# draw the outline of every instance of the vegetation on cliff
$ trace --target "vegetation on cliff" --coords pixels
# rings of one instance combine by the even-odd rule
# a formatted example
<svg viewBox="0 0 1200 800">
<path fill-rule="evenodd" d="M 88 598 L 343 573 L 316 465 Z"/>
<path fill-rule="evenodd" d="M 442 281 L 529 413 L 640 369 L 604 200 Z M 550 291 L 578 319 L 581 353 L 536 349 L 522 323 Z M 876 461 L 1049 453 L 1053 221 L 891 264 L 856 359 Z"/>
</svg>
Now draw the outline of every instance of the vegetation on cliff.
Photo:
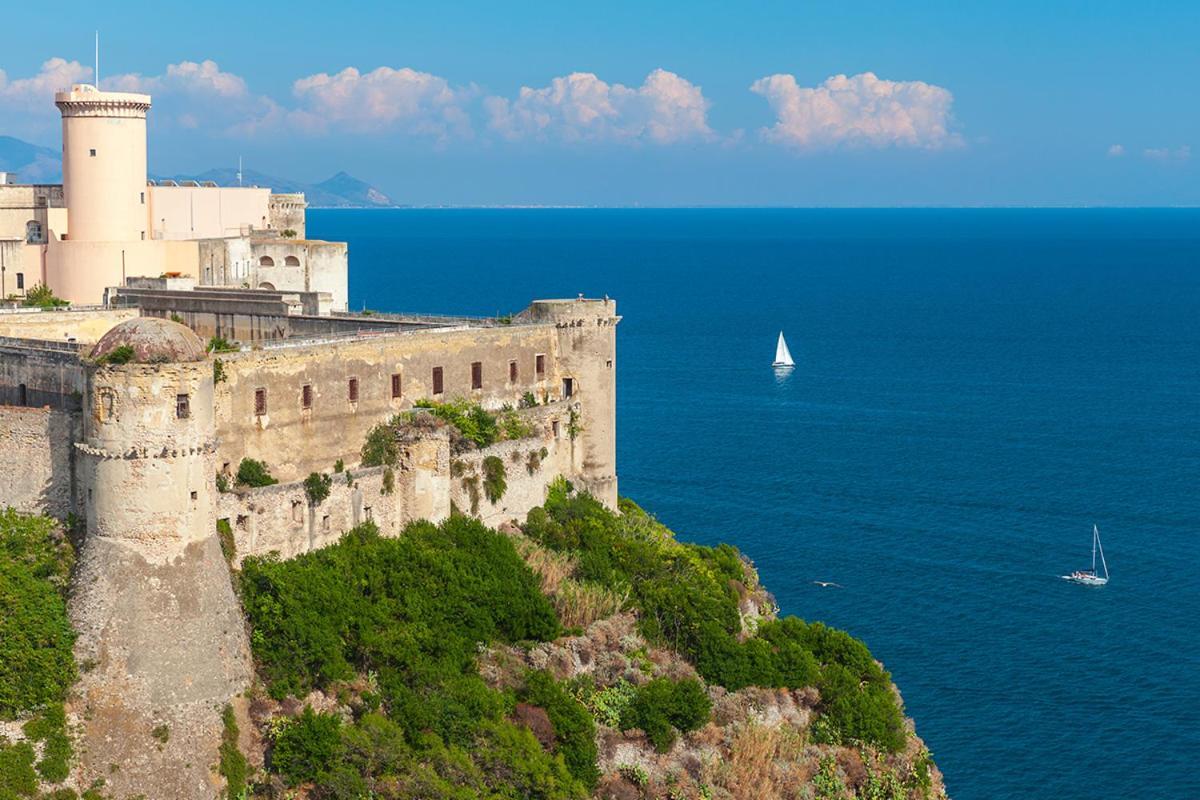
<svg viewBox="0 0 1200 800">
<path fill-rule="evenodd" d="M 745 797 L 739 786 L 773 786 L 777 796 L 903 798 L 933 796 L 928 754 L 907 730 L 890 679 L 860 642 L 839 631 L 791 617 L 777 620 L 752 568 L 733 548 L 687 545 L 627 500 L 615 514 L 560 479 L 521 530 L 495 531 L 459 514 L 439 525 L 414 523 L 397 539 L 384 539 L 368 522 L 333 546 L 290 560 L 248 558 L 239 580 L 265 693 L 251 707 L 265 745 L 265 769 L 254 789 L 261 796 L 280 796 L 301 787 L 314 797 L 444 798 Z"/>
<path fill-rule="evenodd" d="M 0 733 L 0 798 L 35 796 L 41 782 L 61 783 L 67 776 L 72 750 L 67 732 L 63 704 L 77 673 L 72 651 L 74 636 L 66 611 L 66 591 L 74 556 L 70 543 L 54 520 L 20 514 L 10 509 L 0 510 L 0 720 L 24 720 L 20 730 L 24 741 L 11 743 Z"/>
</svg>

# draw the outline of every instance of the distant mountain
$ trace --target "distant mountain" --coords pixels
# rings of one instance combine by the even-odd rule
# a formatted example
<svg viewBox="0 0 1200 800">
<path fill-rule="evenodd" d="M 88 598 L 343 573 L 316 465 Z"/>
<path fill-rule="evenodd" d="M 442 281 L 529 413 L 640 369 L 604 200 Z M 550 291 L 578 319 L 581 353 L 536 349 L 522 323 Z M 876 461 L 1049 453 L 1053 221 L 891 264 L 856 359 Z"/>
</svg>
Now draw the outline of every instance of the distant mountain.
<svg viewBox="0 0 1200 800">
<path fill-rule="evenodd" d="M 8 136 L 0 136 L 0 171 L 15 173 L 18 181 L 33 183 L 56 183 L 61 181 L 61 164 L 60 153 L 53 149 L 39 146 Z"/>
<path fill-rule="evenodd" d="M 316 184 L 308 184 L 246 169 L 243 173 L 242 185 L 268 187 L 279 193 L 303 192 L 310 206 L 327 207 L 387 207 L 395 205 L 391 198 L 375 187 L 342 171 L 328 179 Z M 62 179 L 60 151 L 36 145 L 8 136 L 0 136 L 0 171 L 15 173 L 17 180 L 24 183 L 59 183 Z M 180 180 L 212 181 L 222 186 L 238 186 L 236 169 L 228 168 L 210 170 L 199 175 L 185 176 L 151 176 L 156 179 L 173 178 Z"/>
<path fill-rule="evenodd" d="M 269 188 L 278 193 L 304 192 L 308 205 L 322 207 L 387 207 L 395 205 L 391 198 L 373 186 L 344 172 L 340 172 L 321 183 L 307 184 L 250 170 L 244 170 L 242 176 L 242 186 L 256 185 Z M 199 175 L 176 177 L 177 180 L 188 179 L 199 181 L 212 181 L 221 186 L 237 186 L 237 171 L 231 168 L 212 169 Z"/>
</svg>

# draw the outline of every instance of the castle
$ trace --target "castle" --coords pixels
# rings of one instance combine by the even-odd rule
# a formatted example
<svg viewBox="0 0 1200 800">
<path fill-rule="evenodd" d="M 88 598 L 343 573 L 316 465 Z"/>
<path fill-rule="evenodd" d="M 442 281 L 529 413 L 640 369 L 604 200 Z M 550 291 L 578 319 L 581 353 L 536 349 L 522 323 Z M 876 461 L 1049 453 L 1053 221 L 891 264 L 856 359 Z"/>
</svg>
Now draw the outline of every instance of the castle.
<svg viewBox="0 0 1200 800">
<path fill-rule="evenodd" d="M 83 530 L 70 608 L 83 672 L 71 710 L 81 729 L 79 785 L 103 776 L 116 794 L 209 798 L 221 789 L 212 767 L 221 735 L 220 710 L 247 688 L 253 672 L 241 613 L 231 587 L 227 562 L 274 552 L 285 559 L 327 545 L 364 520 L 395 536 L 413 519 L 443 520 L 455 508 L 493 525 L 520 518 L 544 500 L 547 485 L 561 475 L 615 505 L 615 302 L 609 299 L 534 300 L 523 312 L 502 319 L 346 313 L 346 244 L 305 240 L 303 196 L 273 195 L 267 189 L 153 184 L 146 179 L 145 126 L 150 97 L 76 86 L 54 98 L 63 115 L 64 186 L 0 186 L 0 251 L 5 255 L 6 295 L 43 283 L 75 305 L 59 309 L 0 308 L 0 505 L 70 520 Z M 443 424 L 413 424 L 394 430 L 395 459 L 363 467 L 361 451 L 371 429 L 422 402 L 454 399 L 517 417 L 519 433 L 482 448 L 463 446 Z M 245 458 L 263 462 L 279 483 L 256 487 L 237 485 L 236 473 Z M 481 480 L 501 469 L 503 490 L 481 492 Z M 304 483 L 312 474 L 328 477 L 318 497 Z M 151 738 L 164 725 L 172 732 L 167 742 Z M 218 528 L 232 545 L 222 551 Z"/>
</svg>

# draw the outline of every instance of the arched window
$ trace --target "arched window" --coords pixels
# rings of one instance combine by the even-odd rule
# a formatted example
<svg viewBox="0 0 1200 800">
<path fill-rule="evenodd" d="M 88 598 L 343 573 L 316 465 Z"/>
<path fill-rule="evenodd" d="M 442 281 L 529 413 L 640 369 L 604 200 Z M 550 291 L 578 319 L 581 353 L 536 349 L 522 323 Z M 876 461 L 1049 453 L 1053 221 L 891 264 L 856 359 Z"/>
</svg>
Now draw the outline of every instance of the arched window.
<svg viewBox="0 0 1200 800">
<path fill-rule="evenodd" d="M 272 267 L 275 265 L 272 257 L 268 256 L 262 256 L 259 260 L 260 267 Z"/>
<path fill-rule="evenodd" d="M 261 282 L 258 287 L 260 290 L 275 291 L 275 286 L 268 282 Z"/>
<path fill-rule="evenodd" d="M 291 255 L 286 256 L 284 261 L 284 265 L 288 267 L 300 267 L 300 261 L 297 256 Z"/>
<path fill-rule="evenodd" d="M 30 244 L 39 244 L 44 242 L 44 229 L 40 221 L 31 220 L 26 223 L 26 242 Z"/>
</svg>

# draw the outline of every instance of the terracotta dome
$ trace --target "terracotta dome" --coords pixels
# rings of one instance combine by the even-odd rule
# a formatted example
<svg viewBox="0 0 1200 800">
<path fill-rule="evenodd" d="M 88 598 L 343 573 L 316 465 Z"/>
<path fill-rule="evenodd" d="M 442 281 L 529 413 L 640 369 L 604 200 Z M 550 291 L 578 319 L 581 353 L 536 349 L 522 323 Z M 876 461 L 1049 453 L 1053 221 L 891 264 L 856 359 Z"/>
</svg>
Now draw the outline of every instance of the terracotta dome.
<svg viewBox="0 0 1200 800">
<path fill-rule="evenodd" d="M 162 363 L 203 361 L 207 358 L 204 343 L 190 328 L 169 320 L 152 317 L 139 317 L 121 323 L 109 330 L 97 343 L 90 354 L 93 359 L 100 359 L 111 354 L 116 349 L 125 346 L 131 347 L 133 351 L 132 361 L 136 363 Z"/>
</svg>

